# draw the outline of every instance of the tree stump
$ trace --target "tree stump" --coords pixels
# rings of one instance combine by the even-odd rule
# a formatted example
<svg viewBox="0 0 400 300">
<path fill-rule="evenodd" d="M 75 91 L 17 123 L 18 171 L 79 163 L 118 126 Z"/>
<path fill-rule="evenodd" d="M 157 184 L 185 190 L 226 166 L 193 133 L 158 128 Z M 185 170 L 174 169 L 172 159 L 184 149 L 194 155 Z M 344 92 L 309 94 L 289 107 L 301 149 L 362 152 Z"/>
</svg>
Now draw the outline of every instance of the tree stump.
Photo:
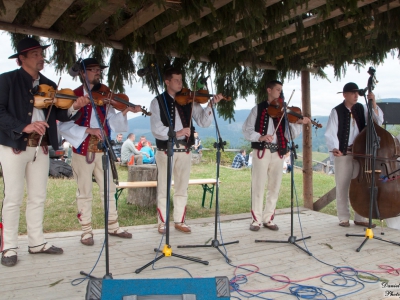
<svg viewBox="0 0 400 300">
<path fill-rule="evenodd" d="M 135 204 L 139 206 L 148 207 L 152 206 L 157 204 L 157 188 L 155 187 L 147 188 L 132 188 L 128 189 L 127 204 Z M 157 181 L 157 170 L 156 165 L 129 165 L 128 168 L 128 182 L 147 181 Z"/>
</svg>

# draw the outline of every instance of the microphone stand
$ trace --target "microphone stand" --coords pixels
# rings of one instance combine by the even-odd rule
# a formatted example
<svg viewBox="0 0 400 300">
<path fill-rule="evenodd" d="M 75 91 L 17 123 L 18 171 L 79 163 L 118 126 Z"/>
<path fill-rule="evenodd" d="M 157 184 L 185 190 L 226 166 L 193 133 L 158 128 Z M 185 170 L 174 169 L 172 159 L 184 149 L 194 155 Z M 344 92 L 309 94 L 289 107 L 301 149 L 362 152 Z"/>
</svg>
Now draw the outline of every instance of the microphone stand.
<svg viewBox="0 0 400 300">
<path fill-rule="evenodd" d="M 375 239 L 400 246 L 400 243 L 395 242 L 386 240 L 379 237 L 374 236 L 372 228 L 372 215 L 374 204 L 377 214 L 377 215 L 380 220 L 380 215 L 378 205 L 376 199 L 378 192 L 378 188 L 375 182 L 375 168 L 376 164 L 377 150 L 380 146 L 380 138 L 377 133 L 373 124 L 372 109 L 372 101 L 367 100 L 365 92 L 368 88 L 361 93 L 364 97 L 368 111 L 367 135 L 371 136 L 372 142 L 372 146 L 371 173 L 370 197 L 369 202 L 369 223 L 364 235 L 358 234 L 346 234 L 346 237 L 352 236 L 359 237 L 365 237 L 364 241 L 360 245 L 356 250 L 356 252 L 360 252 L 365 243 L 370 239 Z M 384 235 L 383 231 L 381 234 Z"/>
<path fill-rule="evenodd" d="M 226 145 L 226 141 L 223 141 L 220 133 L 215 112 L 214 107 L 215 106 L 211 105 L 212 111 L 217 133 L 218 141 L 214 143 L 214 148 L 218 149 L 217 150 L 216 155 L 217 168 L 216 175 L 216 190 L 215 213 L 215 222 L 214 235 L 214 239 L 212 240 L 210 245 L 182 245 L 177 248 L 195 248 L 200 247 L 207 248 L 212 247 L 218 250 L 225 258 L 227 262 L 231 262 L 227 255 L 222 252 L 219 248 L 219 246 L 223 246 L 231 244 L 239 243 L 239 241 L 235 241 L 226 243 L 220 243 L 218 240 L 218 230 L 217 232 L 219 221 L 218 222 L 219 214 L 219 176 L 220 168 L 221 154 L 220 150 L 224 151 L 224 145 Z"/>
<path fill-rule="evenodd" d="M 103 279 L 113 279 L 112 275 L 109 269 L 109 253 L 108 230 L 108 222 L 109 200 L 109 194 L 108 190 L 109 180 L 109 168 L 110 158 L 114 160 L 115 156 L 107 136 L 106 136 L 104 128 L 97 111 L 91 92 L 90 87 L 85 77 L 82 76 L 82 82 L 88 93 L 91 104 L 96 117 L 103 140 L 98 143 L 98 148 L 103 150 L 102 162 L 104 178 L 104 196 L 103 194 L 104 202 L 104 233 L 105 255 L 105 261 L 106 273 L 103 277 Z M 90 275 L 81 270 L 80 274 L 88 277 Z M 116 180 L 118 184 L 118 179 L 116 179 Z"/>
<path fill-rule="evenodd" d="M 284 241 L 272 240 L 255 240 L 256 243 L 260 242 L 273 243 L 288 243 L 294 245 L 306 253 L 310 256 L 312 256 L 312 253 L 298 245 L 296 242 L 311 238 L 311 236 L 305 237 L 298 239 L 293 235 L 294 217 L 294 167 L 291 172 L 291 233 L 287 241 L 283 240 Z M 287 106 L 286 102 L 283 102 L 283 117 L 287 126 L 287 130 L 289 131 L 291 148 L 290 151 L 291 151 L 290 155 L 291 165 L 294 166 L 294 159 L 297 159 L 296 149 L 293 137 L 290 129 L 289 124 L 287 113 Z"/>
<path fill-rule="evenodd" d="M 172 256 L 183 259 L 207 265 L 210 263 L 208 261 L 204 261 L 192 257 L 184 256 L 174 253 L 173 253 L 171 245 L 169 244 L 170 226 L 169 222 L 171 181 L 172 181 L 172 169 L 173 149 L 173 145 L 175 142 L 176 147 L 179 148 L 176 138 L 176 132 L 175 132 L 168 114 L 164 101 L 159 101 L 159 103 L 162 103 L 161 108 L 168 121 L 168 125 L 169 129 L 168 133 L 167 152 L 167 184 L 166 207 L 166 220 L 165 224 L 166 228 L 165 237 L 166 235 L 166 241 L 162 251 L 154 247 L 154 252 L 161 253 L 162 254 L 140 268 L 136 269 L 134 273 L 139 274 L 143 270 L 164 257 L 168 257 Z M 151 81 L 154 87 L 157 94 L 157 98 L 161 100 L 161 96 L 159 93 L 156 82 L 151 72 L 150 74 Z"/>
</svg>

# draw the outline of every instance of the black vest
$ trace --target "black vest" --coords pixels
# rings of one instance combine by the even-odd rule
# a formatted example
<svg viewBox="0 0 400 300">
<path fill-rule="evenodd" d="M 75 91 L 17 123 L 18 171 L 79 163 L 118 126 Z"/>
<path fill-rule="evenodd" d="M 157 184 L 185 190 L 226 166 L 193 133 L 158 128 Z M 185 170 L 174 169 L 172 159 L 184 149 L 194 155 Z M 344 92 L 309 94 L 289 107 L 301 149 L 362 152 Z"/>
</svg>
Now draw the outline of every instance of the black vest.
<svg viewBox="0 0 400 300">
<path fill-rule="evenodd" d="M 343 101 L 341 104 L 335 107 L 338 117 L 338 131 L 337 135 L 339 142 L 339 150 L 344 154 L 348 153 L 347 152 L 349 135 L 350 131 L 351 116 L 352 114 L 356 122 L 360 133 L 365 127 L 366 123 L 364 109 L 363 105 L 357 102 L 351 109 L 351 113 L 346 107 Z"/>
<path fill-rule="evenodd" d="M 189 127 L 192 109 L 192 105 L 188 104 L 183 106 L 179 105 L 166 91 L 159 97 L 157 97 L 160 113 L 160 118 L 164 126 L 168 127 L 169 125 L 167 117 L 164 113 L 162 107 L 166 104 L 166 108 L 170 118 L 173 127 L 175 130 L 175 106 L 182 121 L 183 128 Z M 187 148 L 190 148 L 194 143 L 194 133 L 195 129 L 191 121 L 191 134 L 187 144 Z M 162 140 L 156 139 L 156 145 L 158 149 L 167 149 L 167 144 L 168 140 Z M 166 100 L 164 103 L 164 99 Z"/>
<path fill-rule="evenodd" d="M 255 131 L 260 133 L 262 135 L 266 135 L 268 128 L 269 120 L 269 116 L 267 112 L 267 109 L 269 105 L 267 101 L 263 101 L 257 105 L 257 115 L 255 125 Z M 285 137 L 282 137 L 277 134 L 278 144 L 279 149 L 278 151 L 281 156 L 287 153 L 287 141 Z M 265 148 L 265 142 L 251 142 L 251 148 L 261 150 Z M 276 129 L 278 121 L 279 123 L 279 118 L 272 119 Z M 285 120 L 282 120 L 281 124 L 284 135 L 285 129 Z"/>
</svg>

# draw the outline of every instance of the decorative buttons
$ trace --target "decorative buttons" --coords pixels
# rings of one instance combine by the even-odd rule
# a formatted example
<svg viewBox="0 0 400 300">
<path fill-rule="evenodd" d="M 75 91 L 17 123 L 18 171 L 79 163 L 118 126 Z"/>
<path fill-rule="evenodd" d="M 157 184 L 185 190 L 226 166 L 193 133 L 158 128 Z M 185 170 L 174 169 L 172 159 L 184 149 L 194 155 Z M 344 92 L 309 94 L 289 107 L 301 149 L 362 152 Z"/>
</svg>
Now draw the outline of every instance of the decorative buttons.
<svg viewBox="0 0 400 300">
<path fill-rule="evenodd" d="M 30 103 L 33 103 L 35 101 L 32 99 L 31 98 Z"/>
<path fill-rule="evenodd" d="M 33 113 L 29 112 L 28 115 L 31 116 L 32 114 Z"/>
</svg>

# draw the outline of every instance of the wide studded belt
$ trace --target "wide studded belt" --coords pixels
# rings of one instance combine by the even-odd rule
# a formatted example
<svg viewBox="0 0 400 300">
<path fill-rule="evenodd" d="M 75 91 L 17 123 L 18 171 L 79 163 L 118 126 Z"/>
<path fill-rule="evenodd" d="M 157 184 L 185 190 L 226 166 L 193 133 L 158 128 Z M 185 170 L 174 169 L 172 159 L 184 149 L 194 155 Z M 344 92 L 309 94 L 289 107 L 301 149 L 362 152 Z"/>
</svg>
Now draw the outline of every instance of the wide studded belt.
<svg viewBox="0 0 400 300">
<path fill-rule="evenodd" d="M 28 135 L 28 139 L 27 146 L 30 147 L 36 147 L 39 145 L 39 141 L 41 137 L 42 136 L 35 132 L 32 133 Z M 40 146 L 47 146 L 48 144 L 47 132 L 43 137 L 41 141 Z"/>
<path fill-rule="evenodd" d="M 273 143 L 265 143 L 265 147 L 264 145 L 265 148 L 270 150 L 271 153 L 277 152 L 279 149 L 278 145 Z"/>
</svg>

